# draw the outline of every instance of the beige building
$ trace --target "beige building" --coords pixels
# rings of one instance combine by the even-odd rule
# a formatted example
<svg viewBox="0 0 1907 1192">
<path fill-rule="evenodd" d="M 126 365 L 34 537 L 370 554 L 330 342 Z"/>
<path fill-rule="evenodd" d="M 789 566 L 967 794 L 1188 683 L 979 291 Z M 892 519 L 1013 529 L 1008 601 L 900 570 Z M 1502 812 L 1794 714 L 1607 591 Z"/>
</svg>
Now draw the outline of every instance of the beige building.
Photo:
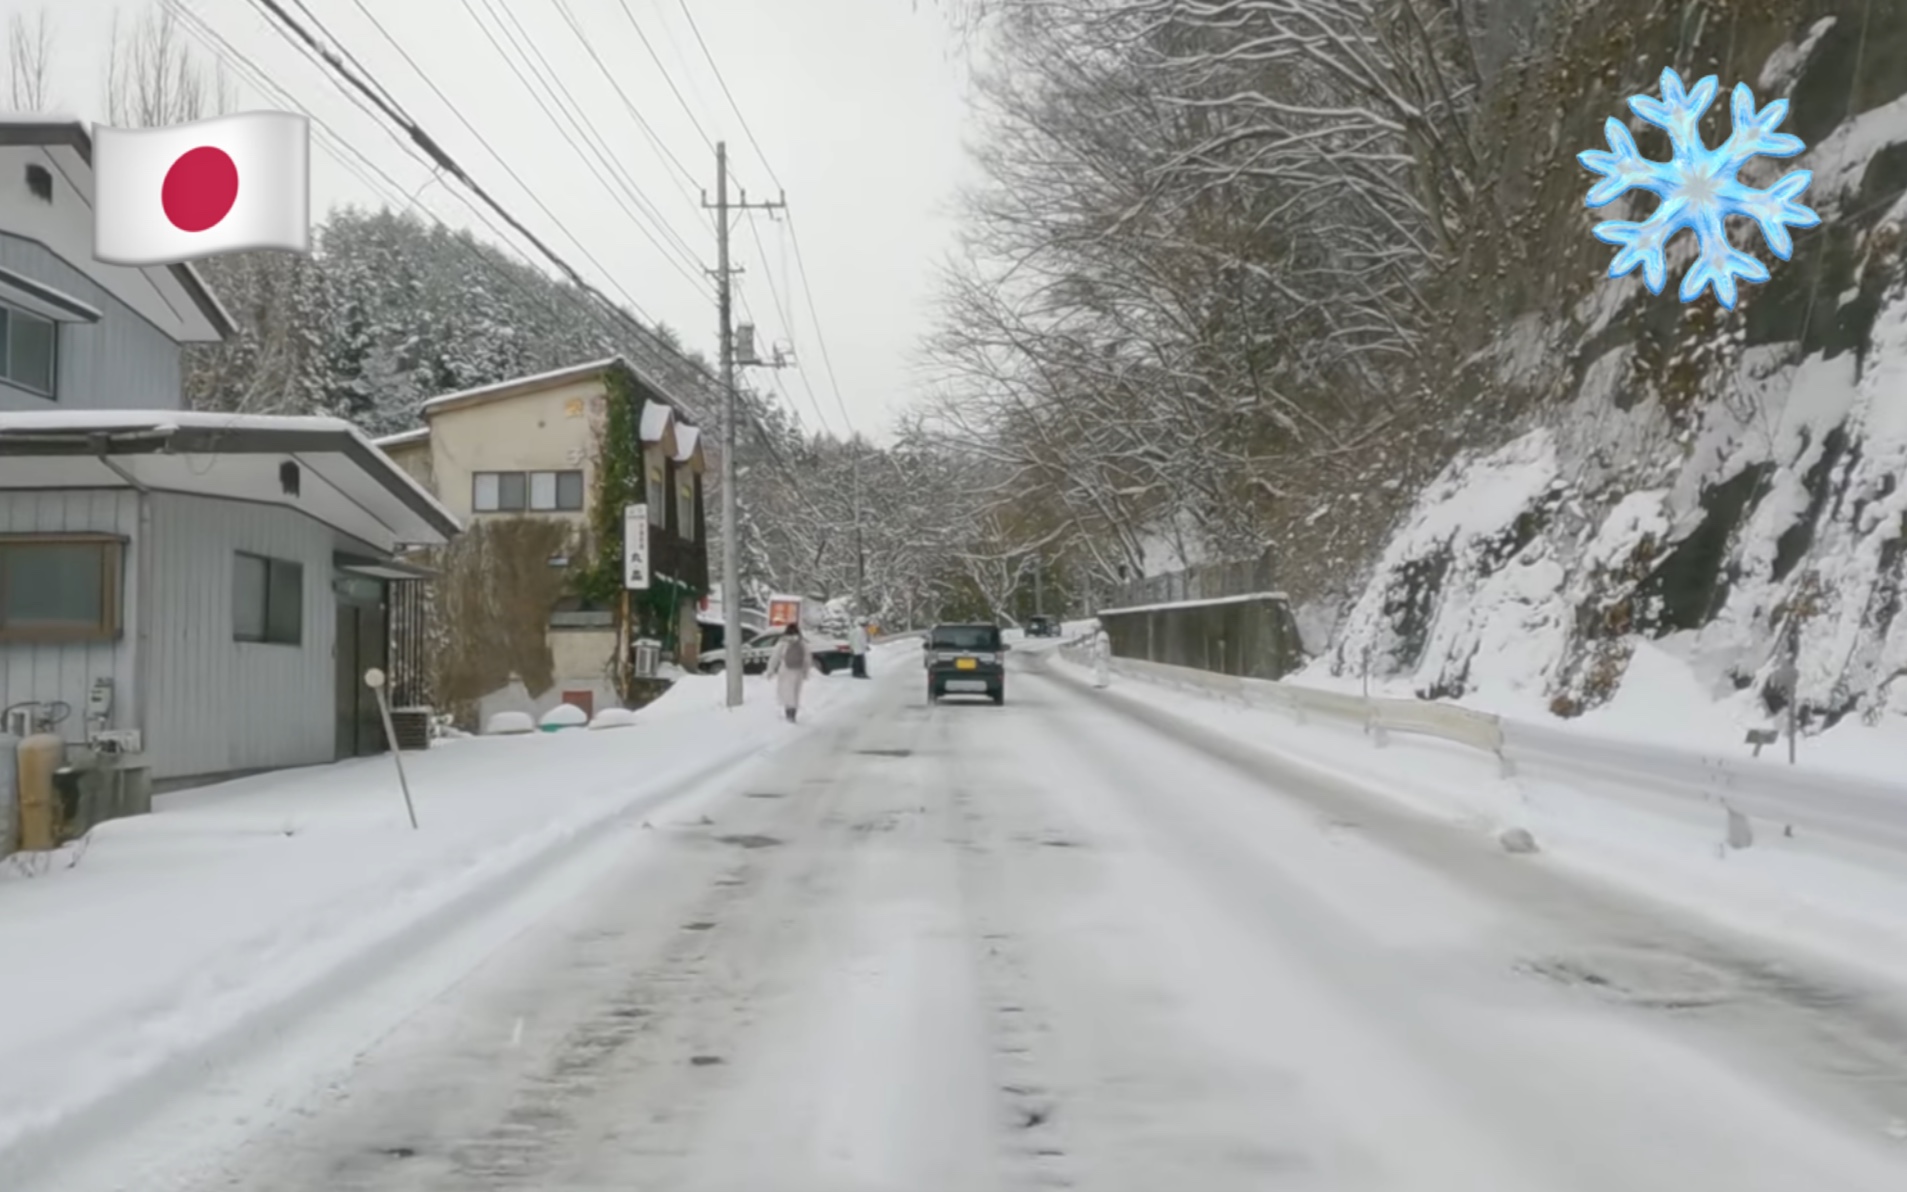
<svg viewBox="0 0 1907 1192">
<path fill-rule="evenodd" d="M 569 523 L 581 543 L 592 521 L 598 485 L 597 457 L 611 393 L 608 376 L 619 369 L 642 403 L 631 419 L 642 437 L 654 585 L 669 592 L 667 615 L 645 627 L 686 665 L 694 665 L 696 603 L 708 589 L 702 492 L 705 461 L 698 430 L 674 404 L 618 357 L 435 397 L 422 406 L 423 427 L 379 440 L 377 445 L 468 525 L 481 525 L 486 519 L 530 517 Z M 620 635 L 617 609 L 591 608 L 570 596 L 552 606 L 547 633 L 556 679 L 551 690 L 530 693 L 516 683 L 484 697 L 482 716 L 510 708 L 539 715 L 561 701 L 592 710 L 622 702 L 617 683 Z M 568 567 L 567 557 L 551 558 L 551 567 Z"/>
</svg>

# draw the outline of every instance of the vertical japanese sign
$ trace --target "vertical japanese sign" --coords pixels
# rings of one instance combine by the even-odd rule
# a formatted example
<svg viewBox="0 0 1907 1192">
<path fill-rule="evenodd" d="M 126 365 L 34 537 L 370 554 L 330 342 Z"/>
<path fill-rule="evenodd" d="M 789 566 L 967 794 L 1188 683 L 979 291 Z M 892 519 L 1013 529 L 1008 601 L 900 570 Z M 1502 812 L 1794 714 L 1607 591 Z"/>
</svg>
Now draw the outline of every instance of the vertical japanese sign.
<svg viewBox="0 0 1907 1192">
<path fill-rule="evenodd" d="M 650 585 L 650 548 L 648 508 L 647 504 L 631 504 L 624 507 L 625 588 L 631 590 L 646 590 Z"/>
</svg>

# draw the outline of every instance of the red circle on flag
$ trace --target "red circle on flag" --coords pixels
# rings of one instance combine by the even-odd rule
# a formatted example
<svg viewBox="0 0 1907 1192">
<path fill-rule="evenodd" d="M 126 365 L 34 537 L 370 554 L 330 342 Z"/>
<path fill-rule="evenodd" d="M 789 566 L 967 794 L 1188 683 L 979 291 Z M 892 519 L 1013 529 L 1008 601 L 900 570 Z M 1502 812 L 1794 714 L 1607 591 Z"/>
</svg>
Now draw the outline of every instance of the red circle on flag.
<svg viewBox="0 0 1907 1192">
<path fill-rule="evenodd" d="M 202 146 L 183 153 L 168 170 L 162 185 L 162 203 L 165 214 L 173 225 L 186 232 L 204 231 L 216 225 L 232 210 L 238 194 L 239 178 L 235 163 L 227 153 L 215 147 Z"/>
</svg>

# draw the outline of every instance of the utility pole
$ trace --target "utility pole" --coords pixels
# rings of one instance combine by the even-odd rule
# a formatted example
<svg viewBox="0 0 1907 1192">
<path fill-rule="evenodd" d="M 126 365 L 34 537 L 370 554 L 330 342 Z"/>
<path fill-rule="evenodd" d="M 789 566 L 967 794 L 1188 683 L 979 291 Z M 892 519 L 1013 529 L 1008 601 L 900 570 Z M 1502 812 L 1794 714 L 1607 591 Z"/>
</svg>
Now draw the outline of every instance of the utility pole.
<svg viewBox="0 0 1907 1192">
<path fill-rule="evenodd" d="M 869 615 L 866 596 L 865 553 L 862 524 L 861 479 L 861 445 L 858 438 L 849 427 L 853 449 L 853 471 L 852 475 L 853 511 L 857 560 L 856 607 L 857 617 L 864 618 Z"/>
<path fill-rule="evenodd" d="M 736 357 L 732 316 L 732 275 L 729 248 L 731 210 L 785 208 L 785 201 L 749 204 L 744 191 L 739 202 L 729 202 L 726 143 L 716 145 L 716 201 L 711 205 L 703 194 L 703 208 L 713 207 L 716 213 L 718 263 L 717 267 L 721 382 L 723 392 L 722 443 L 723 592 L 726 705 L 731 708 L 743 704 L 743 686 L 739 525 L 737 511 L 737 442 L 738 401 L 735 380 Z"/>
</svg>

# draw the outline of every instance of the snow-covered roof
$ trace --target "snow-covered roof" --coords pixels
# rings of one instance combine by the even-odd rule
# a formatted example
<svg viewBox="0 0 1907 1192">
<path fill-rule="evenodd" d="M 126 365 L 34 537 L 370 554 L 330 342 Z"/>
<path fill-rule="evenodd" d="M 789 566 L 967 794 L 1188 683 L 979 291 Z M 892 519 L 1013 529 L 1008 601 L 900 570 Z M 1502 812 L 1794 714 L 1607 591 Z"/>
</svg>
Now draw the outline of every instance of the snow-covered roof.
<svg viewBox="0 0 1907 1192">
<path fill-rule="evenodd" d="M 56 173 L 88 209 L 83 219 L 74 217 L 75 205 L 30 203 L 9 207 L 8 233 L 40 241 L 72 266 L 165 329 L 180 342 L 218 342 L 236 333 L 236 323 L 191 264 L 133 267 L 98 262 L 91 254 L 93 188 L 92 143 L 86 124 L 77 117 L 36 113 L 0 113 L 0 149 L 38 151 L 47 155 Z"/>
<path fill-rule="evenodd" d="M 643 441 L 649 443 L 661 442 L 668 431 L 677 413 L 669 406 L 659 401 L 651 400 L 645 403 L 641 415 L 640 434 Z"/>
<path fill-rule="evenodd" d="M 676 434 L 676 448 L 673 459 L 678 463 L 685 463 L 693 459 L 698 448 L 701 433 L 700 428 L 685 424 L 678 424 Z"/>
<path fill-rule="evenodd" d="M 430 428 L 425 426 L 373 439 L 373 444 L 382 449 L 406 445 L 427 440 L 431 433 Z"/>
<path fill-rule="evenodd" d="M 348 421 L 332 417 L 246 415 L 166 410 L 0 412 L 0 490 L 148 487 L 157 490 L 282 505 L 296 509 L 360 541 L 388 549 L 441 544 L 462 529 L 455 516 Z M 285 464 L 297 464 L 296 482 L 288 484 Z"/>
<path fill-rule="evenodd" d="M 450 393 L 431 398 L 420 407 L 426 417 L 449 407 L 473 405 L 520 396 L 601 375 L 622 361 L 622 357 L 610 357 Z"/>
</svg>

